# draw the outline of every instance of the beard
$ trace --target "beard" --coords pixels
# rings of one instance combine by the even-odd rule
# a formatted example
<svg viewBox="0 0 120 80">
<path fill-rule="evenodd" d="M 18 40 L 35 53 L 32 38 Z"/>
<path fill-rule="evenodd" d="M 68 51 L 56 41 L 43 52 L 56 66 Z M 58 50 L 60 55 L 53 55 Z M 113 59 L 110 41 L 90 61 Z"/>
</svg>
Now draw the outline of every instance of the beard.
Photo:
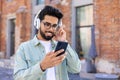
<svg viewBox="0 0 120 80">
<path fill-rule="evenodd" d="M 40 27 L 40 35 L 41 35 L 43 39 L 47 40 L 47 41 L 52 39 L 55 35 L 56 34 L 50 31 L 47 31 L 43 32 Z M 45 33 L 51 33 L 53 35 L 51 36 L 46 36 Z"/>
</svg>

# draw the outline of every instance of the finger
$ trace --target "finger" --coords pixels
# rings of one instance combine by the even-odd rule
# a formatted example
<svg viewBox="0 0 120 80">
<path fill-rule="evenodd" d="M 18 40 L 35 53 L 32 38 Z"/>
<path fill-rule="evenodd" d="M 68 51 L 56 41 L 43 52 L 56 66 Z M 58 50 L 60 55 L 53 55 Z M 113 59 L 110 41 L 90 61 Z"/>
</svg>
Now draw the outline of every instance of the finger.
<svg viewBox="0 0 120 80">
<path fill-rule="evenodd" d="M 63 25 L 60 27 L 61 29 L 65 28 L 65 25 Z"/>
<path fill-rule="evenodd" d="M 46 54 L 48 56 L 52 56 L 54 53 L 54 51 L 52 51 Z"/>
<path fill-rule="evenodd" d="M 60 60 L 58 61 L 53 65 L 55 66 L 59 65 L 62 61 Z"/>
<path fill-rule="evenodd" d="M 62 55 L 58 57 L 56 57 L 56 59 L 54 61 L 54 65 L 57 65 L 61 63 L 65 58 L 66 57 Z"/>
<path fill-rule="evenodd" d="M 58 30 L 59 34 L 63 29 L 63 27 L 60 27 L 59 32 Z"/>
<path fill-rule="evenodd" d="M 65 32 L 63 28 L 60 28 L 57 34 L 60 36 L 64 34 Z"/>
<path fill-rule="evenodd" d="M 60 36 L 60 31 L 59 29 L 56 33 L 57 36 Z"/>
<path fill-rule="evenodd" d="M 65 49 L 61 49 L 57 51 L 54 53 L 55 58 L 58 54 L 59 54 L 63 52 L 64 50 Z"/>
<path fill-rule="evenodd" d="M 65 58 L 65 54 L 61 54 L 63 55 L 57 56 L 55 59 L 54 57 L 54 61 L 60 61 L 58 60 L 63 61 Z"/>
<path fill-rule="evenodd" d="M 65 33 L 65 30 L 63 28 L 59 31 Z"/>
<path fill-rule="evenodd" d="M 63 32 L 63 30 L 60 30 L 59 34 L 62 35 L 63 35 L 64 30 Z"/>
<path fill-rule="evenodd" d="M 68 53 L 66 51 L 64 55 L 66 56 Z"/>
<path fill-rule="evenodd" d="M 65 54 L 63 54 L 59 56 L 53 58 L 52 65 L 56 66 L 57 65 L 61 63 L 65 58 Z"/>
</svg>

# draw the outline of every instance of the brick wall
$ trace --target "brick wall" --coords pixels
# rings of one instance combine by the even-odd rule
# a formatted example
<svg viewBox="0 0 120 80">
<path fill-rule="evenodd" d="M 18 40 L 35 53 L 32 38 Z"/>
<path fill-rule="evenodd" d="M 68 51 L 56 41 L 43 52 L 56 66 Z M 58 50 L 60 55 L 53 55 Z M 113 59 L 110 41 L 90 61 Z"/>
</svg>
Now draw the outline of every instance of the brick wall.
<svg viewBox="0 0 120 80">
<path fill-rule="evenodd" d="M 0 26 L 2 26 L 1 23 L 2 23 L 1 20 L 2 22 L 1 17 L 2 5 L 2 1 L 0 1 Z M 1 32 L 1 28 L 0 31 L 0 46 L 1 44 L 1 35 L 2 37 Z M 0 52 L 1 50 L 1 45 L 0 47 Z"/>
<path fill-rule="evenodd" d="M 96 37 L 97 49 L 99 56 L 97 59 L 96 63 L 98 72 L 116 73 L 120 73 L 120 14 L 119 16 L 120 12 L 120 0 L 94 0 L 94 21 L 96 29 Z"/>
<path fill-rule="evenodd" d="M 15 50 L 17 49 L 19 44 L 20 44 L 20 42 L 30 39 L 30 35 L 31 19 L 31 5 L 30 0 L 13 0 L 9 1 L 5 0 L 0 0 L 2 1 L 1 5 L 2 3 L 1 19 L 1 23 L 2 22 L 0 25 L 1 25 L 1 35 L 0 42 L 1 40 L 0 49 L 1 47 L 0 52 L 4 52 L 2 53 L 6 54 L 6 47 L 7 43 L 6 45 L 7 35 L 7 31 L 6 33 L 7 29 L 7 19 L 12 18 L 10 17 L 14 17 L 16 19 L 15 30 Z M 24 34 L 24 38 L 23 36 Z"/>
<path fill-rule="evenodd" d="M 113 73 L 117 73 L 120 74 L 120 14 L 120 0 L 94 0 L 94 20 L 95 28 L 97 52 L 98 52 L 98 56 L 96 60 L 96 65 L 98 73 L 99 72 Z M 30 39 L 31 27 L 31 0 L 11 0 L 11 2 L 7 2 L 7 0 L 0 0 L 3 2 L 0 2 L 0 52 L 3 52 L 5 55 L 6 51 L 6 37 L 7 23 L 6 25 L 7 19 L 7 18 L 15 16 L 16 20 L 15 33 L 15 49 L 16 51 L 18 47 L 21 42 L 25 41 Z M 73 0 L 61 0 L 63 2 L 59 2 L 60 0 L 51 0 L 54 2 L 50 2 L 50 0 L 45 0 L 45 4 L 48 5 L 52 5 L 57 7 L 58 8 L 62 11 L 64 15 L 63 20 L 63 24 L 67 25 L 66 26 L 65 29 L 67 33 L 67 39 L 70 43 L 71 41 L 71 13 L 72 7 L 71 9 L 72 1 Z M 4 6 L 5 5 L 7 6 Z M 1 53 L 0 54 L 1 56 Z"/>
</svg>

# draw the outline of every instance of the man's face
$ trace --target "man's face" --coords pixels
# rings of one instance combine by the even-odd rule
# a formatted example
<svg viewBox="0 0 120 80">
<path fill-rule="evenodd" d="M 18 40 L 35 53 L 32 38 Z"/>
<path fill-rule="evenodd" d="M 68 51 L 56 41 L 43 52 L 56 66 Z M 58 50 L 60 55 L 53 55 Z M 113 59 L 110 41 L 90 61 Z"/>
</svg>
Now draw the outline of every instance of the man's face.
<svg viewBox="0 0 120 80">
<path fill-rule="evenodd" d="M 52 16 L 46 15 L 44 18 L 44 20 L 42 20 L 40 25 L 40 29 L 39 33 L 44 40 L 51 40 L 55 35 L 56 28 L 58 27 L 58 18 Z"/>
</svg>

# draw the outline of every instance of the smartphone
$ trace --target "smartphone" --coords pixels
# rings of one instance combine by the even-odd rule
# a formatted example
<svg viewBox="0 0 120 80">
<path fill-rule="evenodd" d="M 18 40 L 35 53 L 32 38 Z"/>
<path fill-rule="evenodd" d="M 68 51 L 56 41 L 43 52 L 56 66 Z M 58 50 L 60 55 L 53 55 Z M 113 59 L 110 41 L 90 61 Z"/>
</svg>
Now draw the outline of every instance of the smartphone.
<svg viewBox="0 0 120 80">
<path fill-rule="evenodd" d="M 56 56 L 59 56 L 65 53 L 66 49 L 67 49 L 68 43 L 66 42 L 58 41 L 57 45 L 55 49 L 55 52 L 61 49 L 63 49 L 65 50 L 61 53 Z"/>
</svg>

